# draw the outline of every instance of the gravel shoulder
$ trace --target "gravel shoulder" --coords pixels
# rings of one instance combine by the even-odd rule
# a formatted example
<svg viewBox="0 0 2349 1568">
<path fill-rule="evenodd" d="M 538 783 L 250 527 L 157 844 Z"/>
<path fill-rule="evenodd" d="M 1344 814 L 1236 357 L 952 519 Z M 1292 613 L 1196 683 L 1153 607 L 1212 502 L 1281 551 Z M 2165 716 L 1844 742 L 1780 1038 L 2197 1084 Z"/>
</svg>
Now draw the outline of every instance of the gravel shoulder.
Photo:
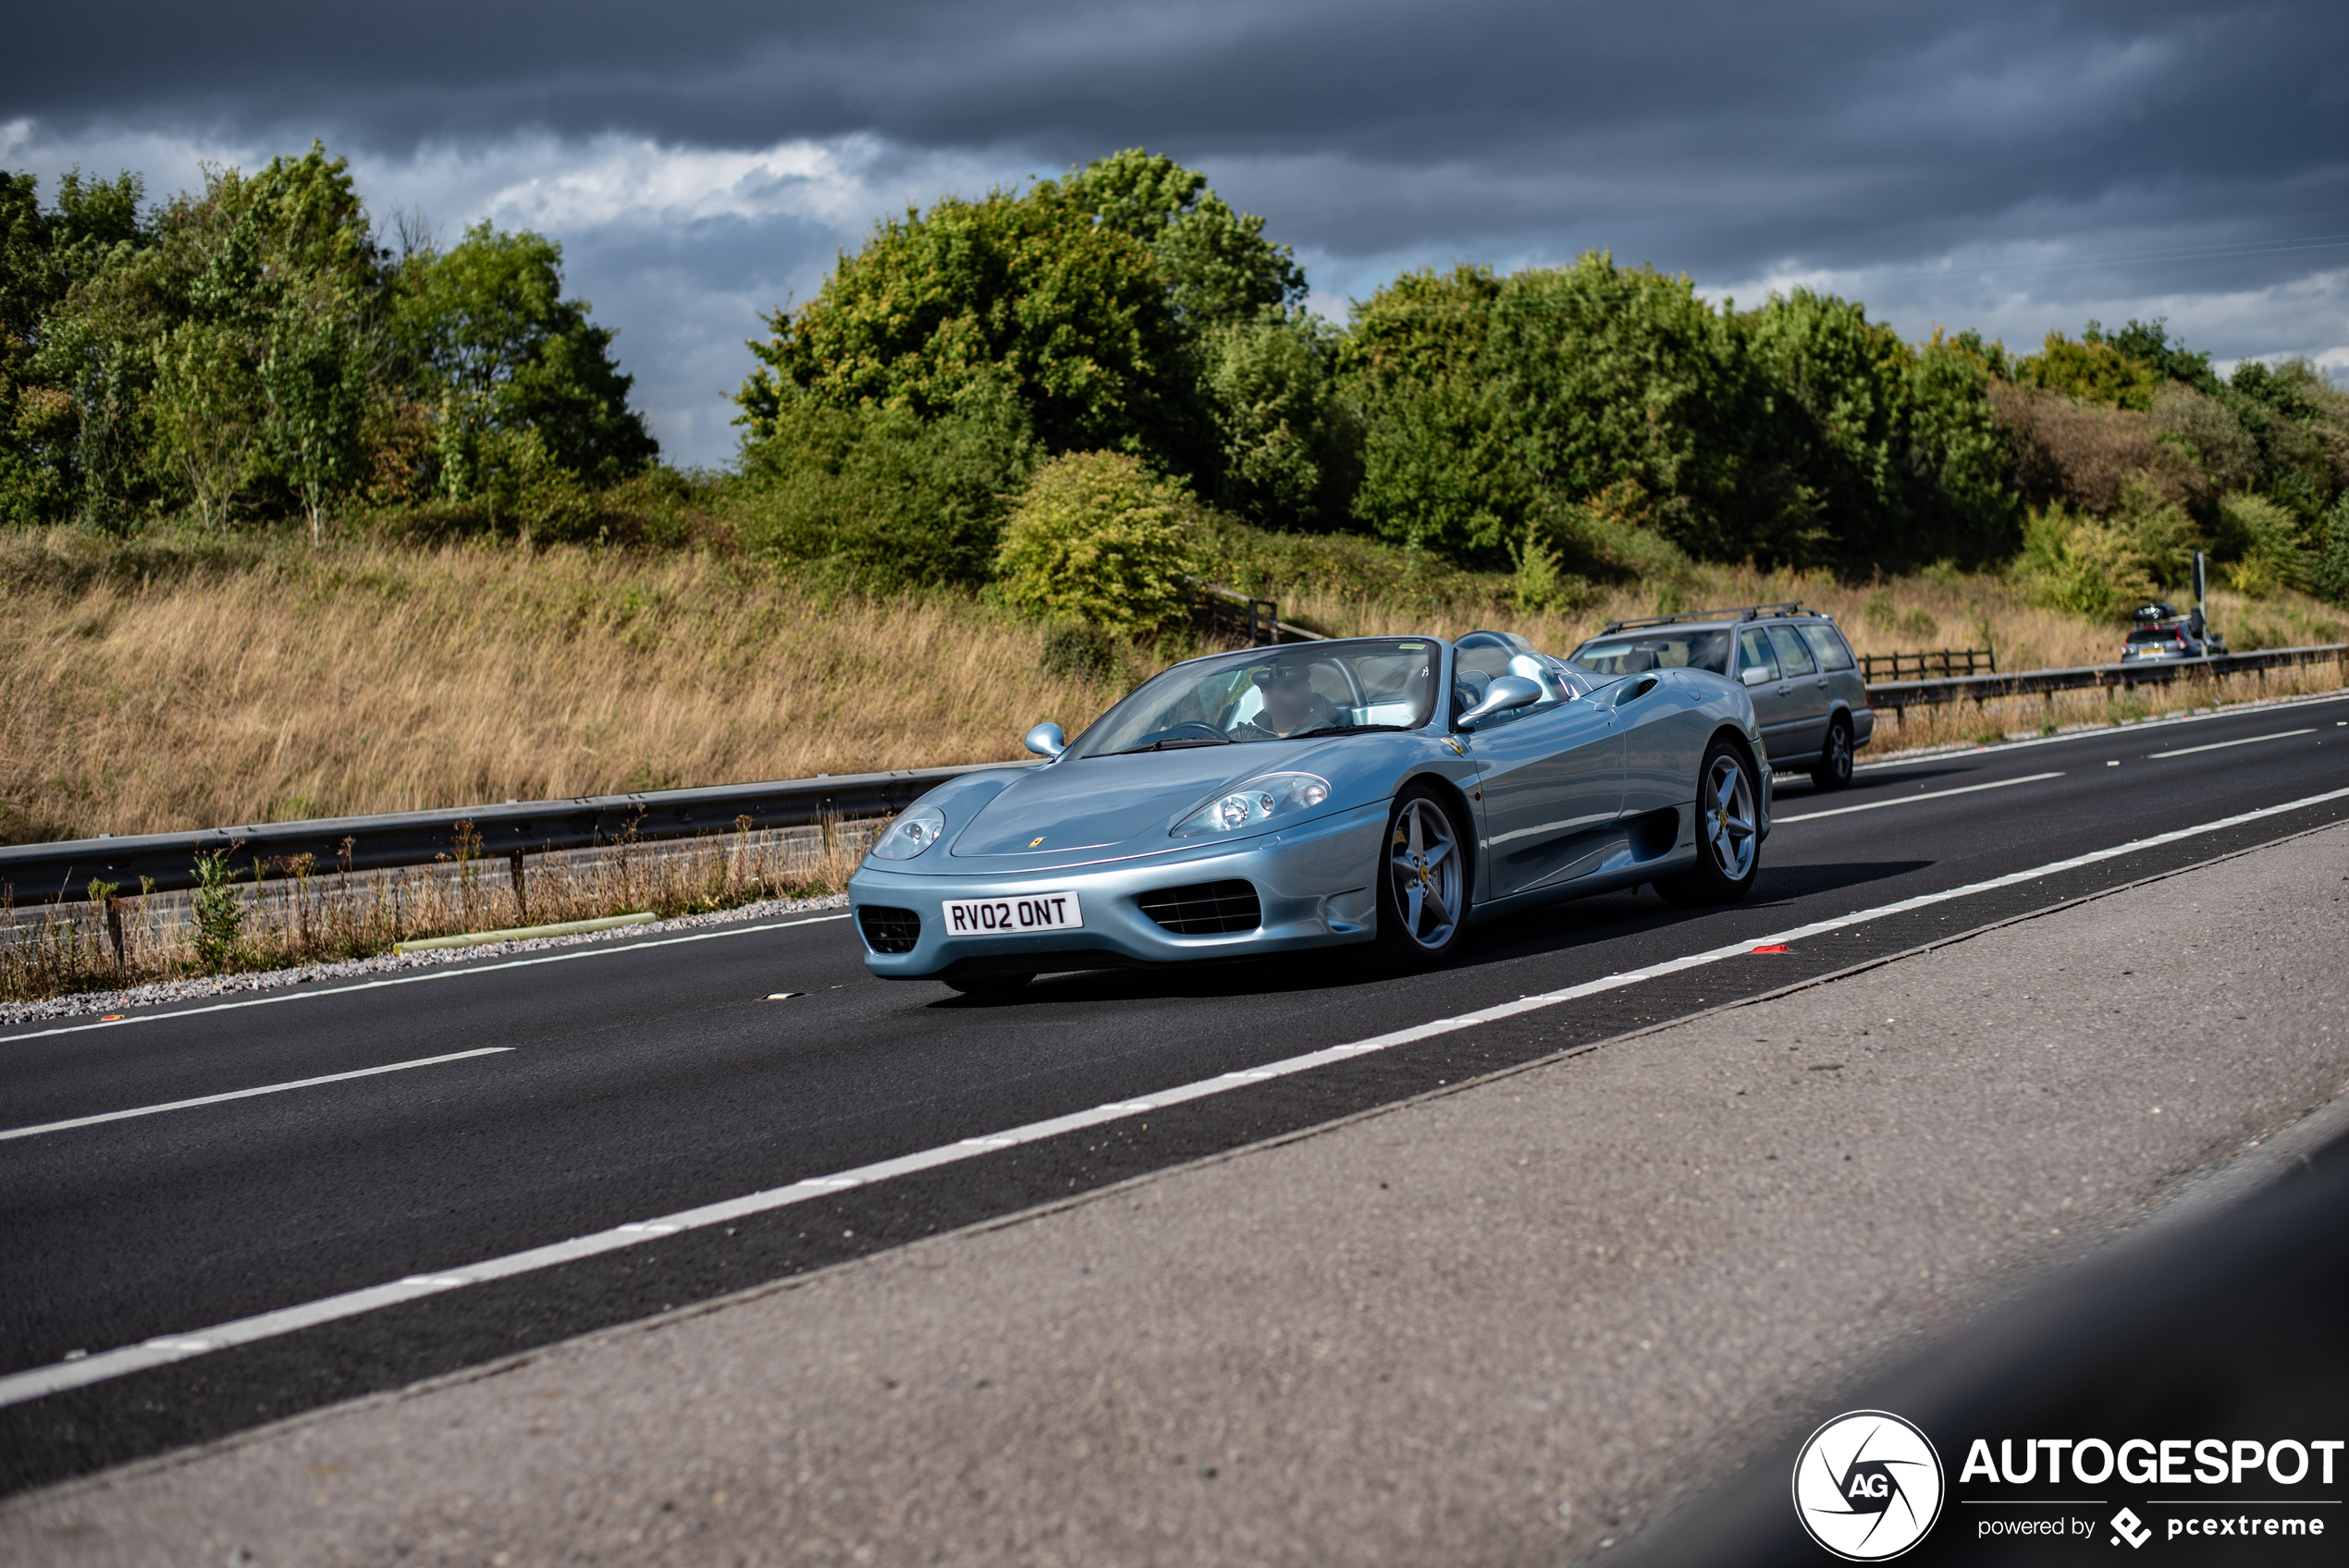
<svg viewBox="0 0 2349 1568">
<path fill-rule="evenodd" d="M 2349 1064 L 2349 828 L 2334 827 L 1772 999 L 1738 1006 L 1101 1194 L 0 1504 L 0 1559 L 31 1563 L 1034 1562 L 1552 1562 L 1604 1551 L 1684 1493 L 1769 1448 L 1840 1391 L 1933 1347 L 1978 1314 L 2188 1200 L 2247 1184 L 2240 1157 L 2340 1097 Z"/>
</svg>

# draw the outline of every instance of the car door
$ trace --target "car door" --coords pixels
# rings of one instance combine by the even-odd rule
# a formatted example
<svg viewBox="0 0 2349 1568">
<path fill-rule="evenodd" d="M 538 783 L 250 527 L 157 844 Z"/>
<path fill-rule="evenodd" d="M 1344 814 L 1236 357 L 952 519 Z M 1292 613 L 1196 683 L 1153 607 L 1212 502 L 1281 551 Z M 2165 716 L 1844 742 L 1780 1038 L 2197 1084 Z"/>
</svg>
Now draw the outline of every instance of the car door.
<svg viewBox="0 0 2349 1568">
<path fill-rule="evenodd" d="M 1852 716 L 1855 739 L 1865 740 L 1870 722 L 1863 722 L 1861 716 L 1867 710 L 1865 682 L 1848 646 L 1834 625 L 1822 621 L 1803 623 L 1801 631 L 1819 661 L 1822 675 L 1826 682 L 1831 721 L 1833 707 L 1839 704 Z"/>
<path fill-rule="evenodd" d="M 1794 753 L 1789 739 L 1791 686 L 1783 680 L 1773 646 L 1765 630 L 1757 626 L 1741 627 L 1738 635 L 1738 679 L 1746 686 L 1772 766 L 1779 766 L 1781 758 Z"/>
<path fill-rule="evenodd" d="M 1808 643 L 1792 624 L 1773 623 L 1766 628 L 1778 661 L 1788 707 L 1786 753 L 1790 756 L 1809 756 L 1822 750 L 1831 702 L 1828 682 Z M 1774 757 L 1779 749 L 1773 745 Z"/>
<path fill-rule="evenodd" d="M 1469 756 L 1482 770 L 1477 784 L 1485 868 L 1480 900 L 1504 897 L 1574 871 L 1580 861 L 1599 856 L 1620 813 L 1623 783 L 1622 744 L 1608 687 L 1594 694 L 1545 703 L 1461 738 Z"/>
</svg>

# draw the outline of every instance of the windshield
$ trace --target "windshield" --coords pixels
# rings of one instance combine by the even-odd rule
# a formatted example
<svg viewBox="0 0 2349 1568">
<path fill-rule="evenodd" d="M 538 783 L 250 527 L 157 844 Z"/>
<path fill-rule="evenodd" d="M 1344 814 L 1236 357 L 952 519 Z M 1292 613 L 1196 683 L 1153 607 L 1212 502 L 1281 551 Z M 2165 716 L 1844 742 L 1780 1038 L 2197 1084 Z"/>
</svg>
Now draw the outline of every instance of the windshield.
<svg viewBox="0 0 2349 1568">
<path fill-rule="evenodd" d="M 1572 656 L 1572 662 L 1605 675 L 1628 675 L 1658 668 L 1694 668 L 1727 675 L 1729 638 L 1726 631 L 1661 629 L 1653 631 L 1594 639 L 1585 643 Z"/>
<path fill-rule="evenodd" d="M 1098 720 L 1071 749 L 1078 756 L 1296 738 L 1310 734 L 1420 729 L 1431 719 L 1441 646 L 1431 639 L 1363 639 L 1277 648 L 1261 648 L 1184 663 L 1145 683 Z"/>
<path fill-rule="evenodd" d="M 2127 642 L 2132 644 L 2163 643 L 2183 641 L 2183 632 L 2176 627 L 2134 631 L 2127 636 Z"/>
</svg>

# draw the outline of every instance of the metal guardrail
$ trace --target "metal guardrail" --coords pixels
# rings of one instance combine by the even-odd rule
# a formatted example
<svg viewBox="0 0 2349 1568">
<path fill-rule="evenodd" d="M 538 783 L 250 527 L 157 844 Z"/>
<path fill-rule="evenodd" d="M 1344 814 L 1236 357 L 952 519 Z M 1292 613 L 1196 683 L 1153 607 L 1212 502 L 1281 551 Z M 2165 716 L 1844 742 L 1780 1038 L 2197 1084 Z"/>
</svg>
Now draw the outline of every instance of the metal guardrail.
<svg viewBox="0 0 2349 1568">
<path fill-rule="evenodd" d="M 1908 707 L 2067 691 L 2168 683 L 2181 679 L 2243 673 L 2334 661 L 2349 670 L 2349 643 L 2176 660 L 2148 660 L 2077 668 L 1868 684 L 1866 691 L 1870 707 L 1900 711 Z"/>
<path fill-rule="evenodd" d="M 426 864 L 466 850 L 486 861 L 635 841 L 667 840 L 883 815 L 901 809 L 941 781 L 977 771 L 1037 766 L 1011 762 L 375 815 L 220 827 L 205 830 L 0 847 L 0 890 L 19 905 L 83 900 L 93 877 L 135 893 L 145 880 L 158 892 L 191 888 L 195 856 L 234 849 L 238 864 L 269 862 L 274 869 L 308 854 L 319 870 L 370 870 Z M 2079 689 L 2128 686 L 2332 661 L 2349 670 L 2349 643 L 2177 660 L 1870 684 L 1870 706 L 1891 709 Z M 1275 631 L 1320 641 L 1320 635 L 1273 621 Z M 461 824 L 470 824 L 473 844 L 460 846 Z"/>
<path fill-rule="evenodd" d="M 376 815 L 220 827 L 204 830 L 0 847 L 0 888 L 18 905 L 84 900 L 91 879 L 102 879 L 135 894 L 148 878 L 156 892 L 194 887 L 194 858 L 234 847 L 234 864 L 269 862 L 273 875 L 285 864 L 308 854 L 321 872 L 422 865 L 460 853 L 460 823 L 470 824 L 469 853 L 487 861 L 633 841 L 668 840 L 893 814 L 944 779 L 990 768 L 1036 766 L 1017 762 L 898 771 Z"/>
</svg>

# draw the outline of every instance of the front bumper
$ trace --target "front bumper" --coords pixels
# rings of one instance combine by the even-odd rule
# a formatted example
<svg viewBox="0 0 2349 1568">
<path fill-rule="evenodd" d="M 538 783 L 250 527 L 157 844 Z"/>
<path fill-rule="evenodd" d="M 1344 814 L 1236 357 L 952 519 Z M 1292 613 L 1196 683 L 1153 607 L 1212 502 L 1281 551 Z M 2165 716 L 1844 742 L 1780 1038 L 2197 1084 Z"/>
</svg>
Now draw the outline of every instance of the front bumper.
<svg viewBox="0 0 2349 1568">
<path fill-rule="evenodd" d="M 1333 815 L 1282 832 L 1164 852 L 1055 868 L 990 870 L 943 853 L 931 870 L 926 856 L 903 864 L 867 862 L 848 883 L 852 910 L 870 905 L 914 912 L 921 927 L 910 951 L 876 951 L 860 915 L 855 922 L 870 973 L 884 978 L 923 978 L 946 973 L 1038 972 L 1236 958 L 1368 940 L 1376 931 L 1376 863 L 1386 817 L 1384 804 Z M 1258 895 L 1261 922 L 1252 930 L 1214 935 L 1181 935 L 1167 929 L 1141 910 L 1140 898 L 1164 889 L 1235 880 L 1249 882 Z M 941 913 L 949 900 L 1009 900 L 1066 890 L 1079 895 L 1086 925 L 1081 929 L 1011 935 L 948 935 Z"/>
</svg>

